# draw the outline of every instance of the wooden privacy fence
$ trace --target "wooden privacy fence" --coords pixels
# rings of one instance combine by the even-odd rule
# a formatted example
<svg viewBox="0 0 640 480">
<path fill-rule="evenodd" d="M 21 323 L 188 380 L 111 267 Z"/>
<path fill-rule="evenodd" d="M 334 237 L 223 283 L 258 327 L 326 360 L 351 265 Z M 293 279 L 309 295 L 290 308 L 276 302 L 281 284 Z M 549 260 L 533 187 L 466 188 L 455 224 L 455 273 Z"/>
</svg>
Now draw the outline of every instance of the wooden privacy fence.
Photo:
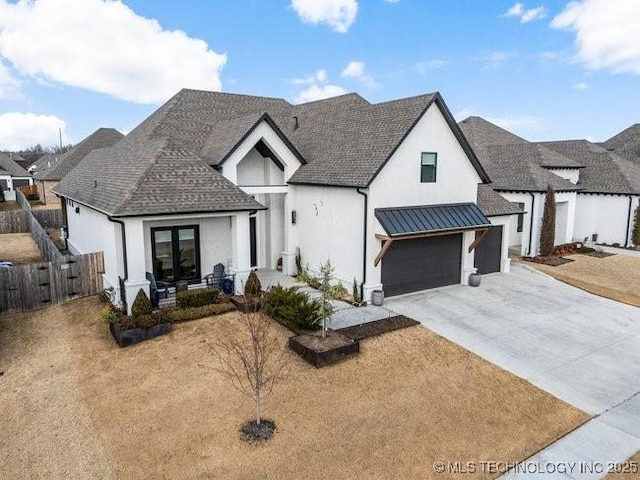
<svg viewBox="0 0 640 480">
<path fill-rule="evenodd" d="M 27 216 L 28 230 L 31 234 L 41 253 L 46 261 L 64 263 L 64 258 L 56 246 L 52 241 L 34 214 L 29 203 L 20 191 L 16 191 L 16 199 Z"/>
<path fill-rule="evenodd" d="M 93 295 L 102 292 L 102 275 L 104 271 L 104 263 L 102 251 L 76 256 L 60 256 L 62 260 L 16 266 L 9 268 L 0 268 L 0 313 L 13 313 L 35 309 L 85 296 Z"/>
<path fill-rule="evenodd" d="M 28 214 L 21 210 L 16 210 L 12 211 L 0 212 L 0 234 L 19 233 L 25 233 L 29 231 Z"/>
</svg>

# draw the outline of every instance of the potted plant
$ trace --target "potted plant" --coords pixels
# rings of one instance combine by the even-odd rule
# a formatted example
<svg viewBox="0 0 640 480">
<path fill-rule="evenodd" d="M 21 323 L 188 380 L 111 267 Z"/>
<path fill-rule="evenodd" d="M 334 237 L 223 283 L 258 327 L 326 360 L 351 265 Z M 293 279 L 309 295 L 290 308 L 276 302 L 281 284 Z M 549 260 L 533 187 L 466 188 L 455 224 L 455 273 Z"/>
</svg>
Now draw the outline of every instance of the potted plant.
<svg viewBox="0 0 640 480">
<path fill-rule="evenodd" d="M 153 312 L 151 303 L 144 291 L 140 289 L 136 297 L 132 306 L 132 316 L 121 315 L 112 305 L 106 307 L 103 317 L 108 321 L 111 333 L 120 347 L 125 347 L 152 338 L 169 333 L 171 329 L 170 323 L 163 318 L 160 312 Z"/>
<path fill-rule="evenodd" d="M 260 280 L 259 280 L 255 271 L 251 271 L 244 286 L 244 294 L 230 297 L 231 302 L 235 305 L 238 310 L 245 313 L 260 311 L 262 290 Z"/>
</svg>

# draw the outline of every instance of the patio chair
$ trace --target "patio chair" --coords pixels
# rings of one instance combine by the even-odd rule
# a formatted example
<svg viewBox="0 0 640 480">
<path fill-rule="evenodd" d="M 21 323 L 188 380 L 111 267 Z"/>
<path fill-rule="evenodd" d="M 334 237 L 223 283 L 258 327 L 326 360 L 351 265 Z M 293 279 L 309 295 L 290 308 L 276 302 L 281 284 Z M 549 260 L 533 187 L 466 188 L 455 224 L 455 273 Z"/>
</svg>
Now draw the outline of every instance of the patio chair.
<svg viewBox="0 0 640 480">
<path fill-rule="evenodd" d="M 206 275 L 203 279 L 206 283 L 208 288 L 218 288 L 220 291 L 224 291 L 225 281 L 228 284 L 230 280 L 233 285 L 235 274 L 226 274 L 224 265 L 218 262 L 213 268 L 213 273 Z"/>
<path fill-rule="evenodd" d="M 165 282 L 160 281 L 156 281 L 154 274 L 150 272 L 146 272 L 146 278 L 150 283 L 150 298 L 153 308 L 159 308 L 159 303 L 160 297 L 164 298 L 168 298 L 168 292 L 169 284 Z"/>
</svg>

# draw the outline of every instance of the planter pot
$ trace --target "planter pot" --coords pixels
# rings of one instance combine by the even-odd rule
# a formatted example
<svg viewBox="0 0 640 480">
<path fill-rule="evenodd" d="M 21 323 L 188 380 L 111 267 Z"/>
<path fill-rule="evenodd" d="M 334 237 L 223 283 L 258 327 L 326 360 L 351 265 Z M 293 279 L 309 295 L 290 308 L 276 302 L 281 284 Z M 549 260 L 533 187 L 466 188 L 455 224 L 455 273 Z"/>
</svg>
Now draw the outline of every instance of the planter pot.
<svg viewBox="0 0 640 480">
<path fill-rule="evenodd" d="M 469 285 L 473 287 L 477 287 L 480 286 L 482 277 L 481 274 L 476 273 L 472 273 L 469 277 Z"/>
<path fill-rule="evenodd" d="M 110 323 L 110 330 L 114 338 L 120 347 L 125 347 L 131 345 L 162 335 L 169 333 L 171 329 L 171 324 L 167 322 L 147 328 L 137 328 L 122 330 L 119 327 L 117 323 Z"/>
<path fill-rule="evenodd" d="M 384 292 L 381 290 L 373 290 L 372 293 L 371 301 L 374 306 L 382 306 L 384 301 Z"/>
</svg>

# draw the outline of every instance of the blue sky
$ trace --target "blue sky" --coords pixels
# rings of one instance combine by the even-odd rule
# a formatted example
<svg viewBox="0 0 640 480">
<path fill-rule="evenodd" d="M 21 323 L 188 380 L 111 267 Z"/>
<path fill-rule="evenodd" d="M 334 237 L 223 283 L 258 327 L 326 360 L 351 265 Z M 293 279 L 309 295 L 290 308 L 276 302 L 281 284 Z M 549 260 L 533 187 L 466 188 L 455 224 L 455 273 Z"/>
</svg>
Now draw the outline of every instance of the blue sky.
<svg viewBox="0 0 640 480">
<path fill-rule="evenodd" d="M 112 127 L 126 133 L 182 87 L 281 97 L 293 103 L 355 90 L 372 103 L 439 90 L 458 120 L 477 114 L 531 140 L 585 138 L 601 141 L 640 120 L 640 44 L 635 37 L 640 18 L 639 0 L 596 0 L 528 2 L 493 0 L 186 0 L 182 2 L 77 0 L 0 1 L 0 149 L 17 148 L 36 143 L 54 144 L 62 127 L 64 142 L 77 142 L 101 126 Z"/>
</svg>

